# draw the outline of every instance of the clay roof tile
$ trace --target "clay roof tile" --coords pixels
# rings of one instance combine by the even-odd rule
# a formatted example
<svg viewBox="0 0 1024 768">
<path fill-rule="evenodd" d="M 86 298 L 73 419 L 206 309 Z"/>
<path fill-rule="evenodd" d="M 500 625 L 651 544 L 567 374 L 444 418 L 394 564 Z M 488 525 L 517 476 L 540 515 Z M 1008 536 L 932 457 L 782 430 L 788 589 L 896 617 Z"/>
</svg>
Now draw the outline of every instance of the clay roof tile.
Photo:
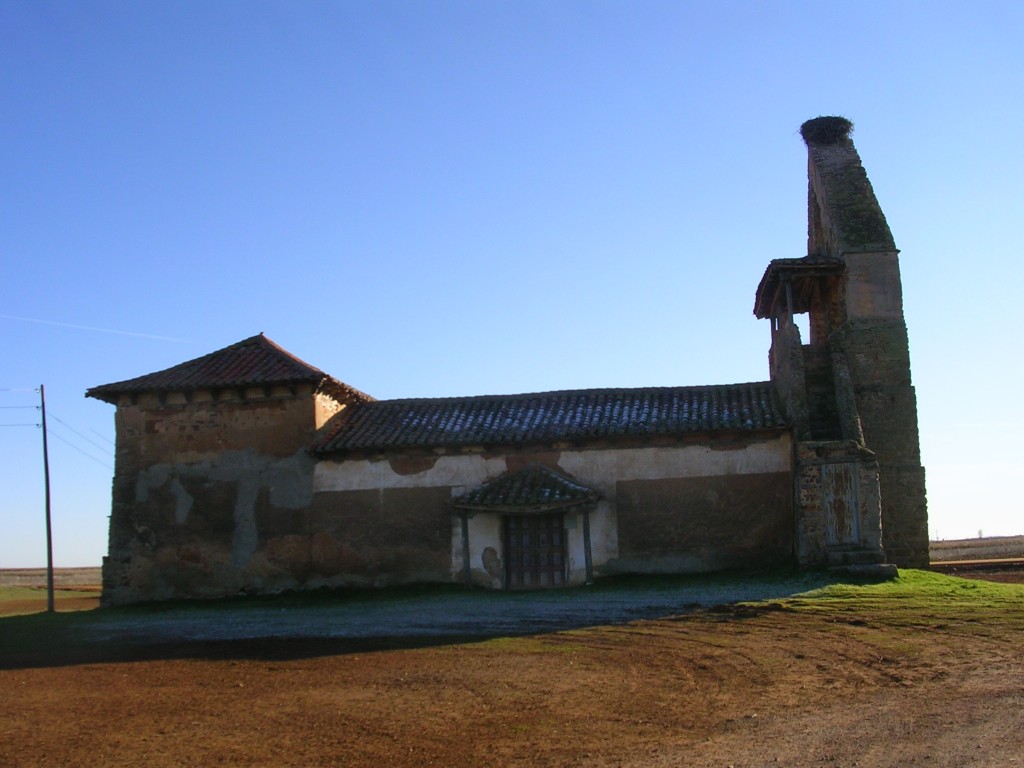
<svg viewBox="0 0 1024 768">
<path fill-rule="evenodd" d="M 211 353 L 166 369 L 123 381 L 97 386 L 88 390 L 85 395 L 116 404 L 120 395 L 150 392 L 190 391 L 201 389 L 220 389 L 281 384 L 309 383 L 333 396 L 356 402 L 370 402 L 371 397 L 335 379 L 291 354 L 261 333 Z"/>
<path fill-rule="evenodd" d="M 744 384 L 716 386 L 573 390 L 509 395 L 372 401 L 345 409 L 326 426 L 312 451 L 319 454 L 341 454 L 354 451 L 375 452 L 409 448 L 457 449 L 469 446 L 503 445 L 667 435 L 674 436 L 698 432 L 780 430 L 789 426 L 770 381 Z"/>
</svg>

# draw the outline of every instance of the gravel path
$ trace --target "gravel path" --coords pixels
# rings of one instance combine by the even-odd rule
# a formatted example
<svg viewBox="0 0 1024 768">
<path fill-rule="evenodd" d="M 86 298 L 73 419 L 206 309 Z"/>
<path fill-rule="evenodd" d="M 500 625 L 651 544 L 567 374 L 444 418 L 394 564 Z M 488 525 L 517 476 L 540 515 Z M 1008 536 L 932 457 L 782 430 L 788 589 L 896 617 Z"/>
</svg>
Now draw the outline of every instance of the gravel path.
<svg viewBox="0 0 1024 768">
<path fill-rule="evenodd" d="M 89 640 L 135 643 L 216 641 L 271 638 L 333 638 L 472 637 L 528 634 L 665 617 L 723 604 L 784 597 L 812 590 L 830 583 L 822 574 L 803 574 L 771 578 L 706 577 L 689 579 L 625 581 L 582 588 L 523 593 L 472 591 L 389 591 L 376 596 L 365 593 L 334 599 L 287 599 L 249 602 L 219 601 L 167 607 L 151 606 L 98 612 L 83 630 Z"/>
</svg>

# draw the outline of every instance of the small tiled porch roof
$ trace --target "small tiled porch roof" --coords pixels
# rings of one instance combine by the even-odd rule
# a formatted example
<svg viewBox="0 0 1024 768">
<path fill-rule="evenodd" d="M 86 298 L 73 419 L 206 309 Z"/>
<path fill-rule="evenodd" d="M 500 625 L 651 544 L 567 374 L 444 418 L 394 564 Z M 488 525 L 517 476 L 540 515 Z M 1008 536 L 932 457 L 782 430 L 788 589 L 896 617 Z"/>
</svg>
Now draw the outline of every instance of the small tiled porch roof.
<svg viewBox="0 0 1024 768">
<path fill-rule="evenodd" d="M 201 357 L 155 372 L 124 381 L 93 387 L 85 395 L 116 404 L 121 395 L 151 392 L 193 391 L 203 389 L 214 390 L 247 387 L 310 383 L 317 389 L 345 401 L 370 402 L 371 397 L 337 380 L 286 351 L 261 333 Z"/>
<path fill-rule="evenodd" d="M 529 512 L 551 512 L 596 503 L 600 497 L 596 491 L 576 482 L 540 464 L 531 464 L 523 469 L 488 482 L 454 500 L 454 506 L 459 509 L 483 511 L 520 513 Z"/>
<path fill-rule="evenodd" d="M 498 396 L 373 401 L 344 409 L 327 427 L 311 450 L 320 455 L 412 449 L 453 450 L 471 446 L 509 446 L 568 441 L 680 435 L 718 431 L 781 430 L 789 426 L 769 381 L 744 384 L 717 386 L 574 390 Z"/>
<path fill-rule="evenodd" d="M 775 259 L 770 262 L 756 290 L 754 312 L 756 317 L 763 319 L 771 317 L 774 309 L 782 300 L 781 294 L 787 281 L 793 286 L 793 312 L 797 314 L 809 311 L 809 294 L 812 279 L 839 276 L 845 268 L 843 260 L 835 257 L 815 255 L 809 255 L 801 258 Z"/>
</svg>

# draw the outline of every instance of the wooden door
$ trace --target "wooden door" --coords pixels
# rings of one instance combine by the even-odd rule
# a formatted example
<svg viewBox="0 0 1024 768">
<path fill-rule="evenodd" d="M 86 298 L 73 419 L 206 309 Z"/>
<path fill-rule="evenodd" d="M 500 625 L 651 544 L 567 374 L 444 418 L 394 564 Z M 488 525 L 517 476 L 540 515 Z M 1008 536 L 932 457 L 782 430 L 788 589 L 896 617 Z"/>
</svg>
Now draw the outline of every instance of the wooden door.
<svg viewBox="0 0 1024 768">
<path fill-rule="evenodd" d="M 505 518 L 506 585 L 508 589 L 534 589 L 559 587 L 565 585 L 565 540 L 563 514 L 554 514 L 509 516 Z"/>
<path fill-rule="evenodd" d="M 859 532 L 858 517 L 859 517 L 856 476 L 857 465 L 852 463 L 822 464 L 822 486 L 826 523 L 826 543 L 830 545 L 854 544 L 858 542 Z"/>
</svg>

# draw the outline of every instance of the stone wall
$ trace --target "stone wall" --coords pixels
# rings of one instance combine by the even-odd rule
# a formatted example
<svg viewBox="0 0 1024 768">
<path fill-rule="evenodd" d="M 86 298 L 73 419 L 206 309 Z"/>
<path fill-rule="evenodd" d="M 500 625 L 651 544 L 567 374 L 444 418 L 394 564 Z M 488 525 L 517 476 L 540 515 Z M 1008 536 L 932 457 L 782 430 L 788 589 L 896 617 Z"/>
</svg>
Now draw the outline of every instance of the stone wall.
<svg viewBox="0 0 1024 768">
<path fill-rule="evenodd" d="M 801 438 L 808 436 L 810 425 L 807 396 L 806 376 L 803 349 L 799 328 L 791 321 L 783 321 L 779 327 L 772 332 L 772 345 L 769 352 L 771 379 L 780 400 L 784 405 L 786 414 L 792 422 L 795 433 Z"/>
<path fill-rule="evenodd" d="M 833 350 L 844 356 L 852 384 L 855 409 L 867 448 L 877 455 L 883 532 L 888 561 L 905 567 L 924 567 L 929 563 L 924 471 L 921 467 L 915 393 L 911 381 L 910 355 L 904 316 L 898 249 L 849 133 L 853 125 L 841 117 L 820 117 L 806 122 L 801 130 L 808 148 L 808 253 L 841 258 L 846 266 L 840 290 L 842 323 L 828 339 Z"/>
<path fill-rule="evenodd" d="M 883 549 L 879 477 L 879 468 L 872 454 L 854 441 L 800 442 L 797 447 L 797 505 L 796 524 L 797 562 L 802 567 L 818 567 L 831 564 L 840 564 L 834 553 L 830 559 L 830 550 L 837 552 L 856 550 L 869 554 L 881 553 Z M 844 468 L 850 482 L 848 501 L 835 498 L 835 488 L 829 488 L 829 470 Z M 855 533 L 855 538 L 847 541 L 830 541 L 830 526 L 835 529 L 835 515 L 853 514 L 857 517 L 845 528 Z"/>
<path fill-rule="evenodd" d="M 924 469 L 920 464 L 919 436 L 915 390 L 911 383 L 906 327 L 902 321 L 877 321 L 860 320 L 850 322 L 835 334 L 835 342 L 845 353 L 853 386 L 857 409 L 866 445 L 876 454 L 879 467 L 883 526 L 886 552 L 889 561 L 905 567 L 926 567 L 928 563 L 928 540 Z"/>
</svg>

